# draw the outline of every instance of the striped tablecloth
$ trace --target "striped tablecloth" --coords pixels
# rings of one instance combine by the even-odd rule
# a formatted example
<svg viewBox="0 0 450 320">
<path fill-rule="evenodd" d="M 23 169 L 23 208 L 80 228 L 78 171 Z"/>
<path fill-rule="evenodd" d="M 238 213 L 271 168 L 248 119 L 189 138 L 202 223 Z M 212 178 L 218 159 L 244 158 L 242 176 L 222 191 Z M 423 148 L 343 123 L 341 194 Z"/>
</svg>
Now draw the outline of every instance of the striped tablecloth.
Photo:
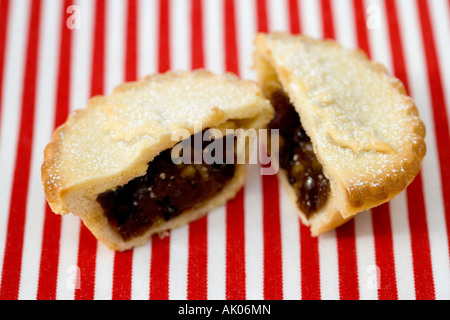
<svg viewBox="0 0 450 320">
<path fill-rule="evenodd" d="M 444 0 L 154 0 L 65 0 L 0 0 L 0 247 L 0 299 L 381 299 L 450 299 L 450 145 L 449 130 L 450 98 L 450 0 Z M 47 206 L 39 178 L 44 149 L 55 127 L 63 123 L 71 110 L 84 107 L 90 96 L 110 92 L 119 83 L 170 69 L 191 69 L 205 67 L 215 72 L 232 71 L 247 79 L 255 79 L 252 67 L 253 37 L 257 31 L 282 30 L 326 38 L 334 38 L 347 47 L 361 47 L 372 59 L 382 62 L 388 70 L 403 81 L 410 95 L 414 98 L 427 129 L 427 152 L 421 172 L 407 190 L 388 203 L 361 214 L 342 227 L 312 239 L 307 228 L 300 225 L 293 206 L 279 185 L 275 176 L 260 176 L 257 165 L 250 166 L 246 185 L 234 200 L 192 224 L 172 231 L 166 238 L 155 237 L 144 246 L 122 253 L 112 252 L 96 241 L 76 216 L 55 216 Z"/>
</svg>

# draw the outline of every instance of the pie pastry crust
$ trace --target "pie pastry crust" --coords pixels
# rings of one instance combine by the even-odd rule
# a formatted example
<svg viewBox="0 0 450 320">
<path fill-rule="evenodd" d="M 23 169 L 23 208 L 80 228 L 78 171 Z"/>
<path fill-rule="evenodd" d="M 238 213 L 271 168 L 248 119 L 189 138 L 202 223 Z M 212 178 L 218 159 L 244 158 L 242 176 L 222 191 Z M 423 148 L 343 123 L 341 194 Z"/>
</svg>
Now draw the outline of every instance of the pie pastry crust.
<svg viewBox="0 0 450 320">
<path fill-rule="evenodd" d="M 255 82 L 241 80 L 230 72 L 219 76 L 203 69 L 190 72 L 176 71 L 148 76 L 138 81 L 125 83 L 115 88 L 111 95 L 93 97 L 89 102 L 87 108 L 74 111 L 65 123 L 54 132 L 53 139 L 45 148 L 42 169 L 42 180 L 46 196 L 51 209 L 58 214 L 71 213 L 80 217 L 89 230 L 102 242 L 112 249 L 122 251 L 144 243 L 154 234 L 178 227 L 195 220 L 234 197 L 244 184 L 245 178 L 245 164 L 237 164 L 234 177 L 219 193 L 203 203 L 167 221 L 153 225 L 142 234 L 124 241 L 118 233 L 109 223 L 96 199 L 99 194 L 126 184 L 130 180 L 145 174 L 149 163 L 161 152 L 174 146 L 182 137 L 171 137 L 178 129 L 188 130 L 191 135 L 208 128 L 218 128 L 224 130 L 228 128 L 258 129 L 266 126 L 273 115 L 272 107 Z"/>
<path fill-rule="evenodd" d="M 327 204 L 323 208 L 308 219 L 299 209 L 301 221 L 310 227 L 312 235 L 316 235 L 339 226 L 360 212 L 381 204 L 391 199 L 407 187 L 418 173 L 426 150 L 424 139 L 425 127 L 418 115 L 418 111 L 412 99 L 407 96 L 403 84 L 396 78 L 390 75 L 382 65 L 369 60 L 366 54 L 360 50 L 346 49 L 331 40 L 320 40 L 305 36 L 277 32 L 266 34 L 258 34 L 255 39 L 254 60 L 259 82 L 266 94 L 280 86 L 286 92 L 300 117 L 303 127 L 313 143 L 314 152 L 322 166 L 325 176 L 329 179 L 331 188 Z M 285 170 L 280 170 L 278 176 L 293 201 L 296 202 L 296 193 L 288 182 Z"/>
</svg>

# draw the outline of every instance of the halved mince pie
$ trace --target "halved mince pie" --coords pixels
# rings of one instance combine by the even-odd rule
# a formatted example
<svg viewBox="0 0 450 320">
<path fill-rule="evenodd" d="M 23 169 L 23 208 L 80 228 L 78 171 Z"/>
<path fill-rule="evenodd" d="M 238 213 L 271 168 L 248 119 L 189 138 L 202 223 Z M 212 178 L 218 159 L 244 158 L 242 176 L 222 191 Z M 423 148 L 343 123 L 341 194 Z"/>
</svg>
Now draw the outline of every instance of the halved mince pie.
<svg viewBox="0 0 450 320">
<path fill-rule="evenodd" d="M 331 40 L 318 40 L 306 36 L 281 33 L 256 35 L 254 57 L 259 81 L 267 98 L 271 100 L 275 110 L 275 115 L 268 128 L 279 130 L 279 152 L 271 158 L 279 163 L 279 178 L 298 209 L 301 221 L 310 228 L 312 234 L 316 235 L 339 226 L 358 213 L 388 201 L 404 189 L 417 175 L 426 150 L 424 141 L 425 129 L 411 98 L 407 96 L 401 81 L 389 75 L 382 65 L 370 61 L 362 51 L 346 49 Z"/>
<path fill-rule="evenodd" d="M 273 115 L 272 107 L 255 82 L 240 80 L 233 74 L 216 75 L 204 70 L 189 72 L 171 72 L 147 77 L 136 82 L 125 83 L 116 88 L 111 95 L 93 97 L 86 108 L 74 112 L 63 125 L 56 130 L 52 140 L 45 149 L 42 170 L 42 179 L 47 199 L 53 211 L 58 214 L 72 213 L 80 217 L 93 234 L 111 249 L 124 250 L 144 243 L 153 234 L 184 225 L 200 217 L 234 197 L 245 181 L 245 163 L 251 142 L 243 143 L 232 143 L 249 129 L 258 129 L 266 126 Z"/>
</svg>

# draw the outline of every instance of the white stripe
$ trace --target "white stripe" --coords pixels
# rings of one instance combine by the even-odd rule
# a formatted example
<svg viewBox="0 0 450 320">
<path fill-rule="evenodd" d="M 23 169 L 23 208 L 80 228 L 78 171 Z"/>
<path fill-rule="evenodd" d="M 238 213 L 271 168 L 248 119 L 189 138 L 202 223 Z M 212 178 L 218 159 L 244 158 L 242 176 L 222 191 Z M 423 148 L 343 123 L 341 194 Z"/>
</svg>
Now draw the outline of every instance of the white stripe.
<svg viewBox="0 0 450 320">
<path fill-rule="evenodd" d="M 0 140 L 0 175 L 1 179 L 0 188 L 0 233 L 1 237 L 0 242 L 0 273 L 3 268 L 4 251 L 6 242 L 7 229 L 14 169 L 16 158 L 19 125 L 25 67 L 26 48 L 29 13 L 30 5 L 28 1 L 11 1 L 10 5 L 5 47 L 4 73 L 3 77 L 2 110 Z"/>
<path fill-rule="evenodd" d="M 283 288 L 283 298 L 288 300 L 301 298 L 301 278 L 300 249 L 300 221 L 294 203 L 292 203 L 283 187 L 279 184 L 281 229 L 282 251 Z"/>
<path fill-rule="evenodd" d="M 236 23 L 236 30 L 238 53 L 240 76 L 245 79 L 251 79 L 255 80 L 256 76 L 253 67 L 253 60 L 252 56 L 253 50 L 253 43 L 254 37 L 257 31 L 256 26 L 257 21 L 256 12 L 255 1 L 251 0 L 235 1 Z"/>
<path fill-rule="evenodd" d="M 222 300 L 226 298 L 226 214 L 225 205 L 218 208 L 208 213 L 207 224 L 208 235 L 207 242 L 207 298 Z M 223 4 L 221 0 L 203 0 L 203 23 L 204 40 L 205 67 L 215 73 L 222 73 L 224 69 L 224 48 L 223 25 Z"/>
<path fill-rule="evenodd" d="M 203 15 L 204 27 L 203 29 L 205 42 L 204 40 L 205 67 L 215 73 L 222 73 L 225 69 L 223 64 L 224 58 L 224 42 L 223 19 L 223 2 L 220 0 L 203 0 Z"/>
<path fill-rule="evenodd" d="M 245 255 L 246 271 L 246 298 L 251 300 L 254 299 L 263 299 L 264 285 L 264 252 L 263 247 L 264 243 L 263 234 L 263 226 L 262 183 L 259 171 L 260 167 L 254 164 L 247 166 L 247 179 L 244 190 L 245 192 L 244 204 L 245 216 L 244 220 L 245 226 Z"/>
<path fill-rule="evenodd" d="M 448 124 L 450 121 L 450 59 L 448 59 L 448 54 L 450 51 L 450 9 L 448 0 L 437 0 L 428 2 L 430 12 L 432 28 L 436 46 L 442 80 L 443 89 L 446 103 L 447 117 Z"/>
<path fill-rule="evenodd" d="M 189 224 L 171 231 L 170 240 L 169 274 L 169 299 L 173 299 L 177 300 L 181 299 L 183 300 L 187 298 L 187 274 L 189 233 Z"/>
<path fill-rule="evenodd" d="M 287 2 L 283 0 L 282 1 L 278 0 L 267 0 L 267 11 L 268 27 L 270 31 L 285 31 L 285 32 L 289 31 L 289 18 L 287 6 Z"/>
<path fill-rule="evenodd" d="M 74 4 L 78 6 L 80 15 L 80 29 L 75 29 L 71 30 L 72 34 L 71 55 L 71 65 L 69 107 L 70 111 L 85 107 L 90 94 L 91 74 L 92 45 L 93 41 L 93 28 L 94 10 L 95 2 L 88 0 L 79 0 Z M 69 214 L 62 217 L 61 226 L 60 252 L 57 285 L 57 299 L 62 300 L 73 299 L 75 292 L 77 276 L 79 269 L 77 265 L 79 234 L 81 223 L 78 217 Z"/>
<path fill-rule="evenodd" d="M 386 13 L 384 6 L 381 0 L 365 0 L 365 7 L 366 21 L 368 40 L 372 55 L 371 59 L 380 63 L 382 63 L 392 74 L 392 61 L 390 53 L 389 37 Z"/>
<path fill-rule="evenodd" d="M 408 79 L 411 85 L 411 92 L 419 109 L 420 116 L 428 129 L 426 138 L 427 150 L 428 155 L 424 158 L 422 166 L 424 174 L 422 175 L 423 181 L 425 202 L 427 214 L 427 221 L 429 233 L 430 246 L 433 274 L 435 282 L 435 290 L 437 298 L 450 298 L 450 277 L 449 252 L 444 209 L 443 204 L 441 180 L 440 176 L 435 133 L 432 129 L 433 127 L 432 108 L 425 64 L 424 50 L 421 39 L 420 23 L 416 6 L 410 6 L 407 1 L 398 1 L 399 7 L 398 7 L 400 27 L 405 45 L 405 55 L 408 71 Z"/>
<path fill-rule="evenodd" d="M 77 0 L 76 3 L 79 9 L 80 17 L 80 29 L 76 29 L 72 30 L 73 34 L 72 42 L 70 95 L 70 110 L 85 108 L 90 97 L 91 80 L 94 33 L 95 5 L 95 1 L 85 0 Z"/>
<path fill-rule="evenodd" d="M 157 30 L 157 10 L 156 1 L 140 0 L 137 4 L 138 8 L 137 17 L 138 21 L 137 25 L 138 31 L 137 39 L 138 59 L 138 78 L 143 77 L 147 75 L 155 73 L 157 69 L 157 44 L 156 39 L 158 39 Z M 151 251 L 151 240 L 144 245 L 133 249 L 132 278 L 131 299 L 136 300 L 144 300 L 149 298 L 150 269 Z"/>
<path fill-rule="evenodd" d="M 350 48 L 357 48 L 356 32 L 355 28 L 354 13 L 353 7 L 349 0 L 336 0 L 332 2 L 332 6 L 334 21 L 336 35 L 336 39 L 343 47 Z"/>
<path fill-rule="evenodd" d="M 171 0 L 170 5 L 170 29 L 170 45 L 171 69 L 176 70 L 191 70 L 191 13 L 190 2 L 183 0 Z"/>
<path fill-rule="evenodd" d="M 40 38 L 38 52 L 38 64 L 37 71 L 35 111 L 32 156 L 30 164 L 30 178 L 29 182 L 24 237 L 24 243 L 22 255 L 22 263 L 19 293 L 19 299 L 35 299 L 37 290 L 39 274 L 41 250 L 43 235 L 43 229 L 45 213 L 45 197 L 42 191 L 42 185 L 40 175 L 43 158 L 43 150 L 50 137 L 54 121 L 55 92 L 59 52 L 61 1 L 47 0 L 42 3 L 40 27 Z"/>
<path fill-rule="evenodd" d="M 207 222 L 208 226 L 207 257 L 208 268 L 207 287 L 207 298 L 214 300 L 224 300 L 226 297 L 226 210 L 224 205 L 208 213 Z"/>
<path fill-rule="evenodd" d="M 149 298 L 150 269 L 151 250 L 150 241 L 144 245 L 137 247 L 133 249 L 132 277 L 132 283 L 131 300 L 145 300 Z"/>
<path fill-rule="evenodd" d="M 81 222 L 78 217 L 71 215 L 62 216 L 61 233 L 60 246 L 59 261 L 57 281 L 56 296 L 56 300 L 70 300 L 74 298 L 75 290 L 77 287 L 77 282 L 80 277 L 80 270 L 77 264 L 77 258 L 80 226 Z"/>
<path fill-rule="evenodd" d="M 390 216 L 392 227 L 393 249 L 395 264 L 398 298 L 401 300 L 415 299 L 414 278 L 412 259 L 411 242 L 406 197 L 406 193 L 402 192 L 389 202 L 390 210 Z"/>
<path fill-rule="evenodd" d="M 151 269 L 152 263 L 152 259 L 156 259 L 155 255 L 154 257 L 153 246 L 153 241 L 154 237 L 151 237 L 149 240 L 149 265 L 148 269 L 149 274 L 148 279 L 149 293 L 148 297 L 151 299 L 154 299 L 153 296 L 150 296 L 150 289 L 152 285 L 151 278 L 151 274 L 152 270 Z M 157 235 L 158 237 L 160 236 L 158 235 Z"/>
<path fill-rule="evenodd" d="M 156 1 L 140 0 L 137 2 L 138 8 L 137 16 L 138 22 L 137 26 L 138 30 L 137 42 L 138 41 L 137 47 L 138 53 L 138 77 L 140 78 L 147 75 L 155 73 L 157 69 L 157 50 L 158 28 L 158 15 Z"/>
<path fill-rule="evenodd" d="M 302 33 L 308 35 L 312 37 L 318 38 L 322 37 L 323 33 L 321 21 L 320 3 L 316 0 L 301 0 L 300 6 L 301 22 L 301 27 Z"/>
<path fill-rule="evenodd" d="M 378 284 L 377 277 L 377 268 L 375 258 L 374 239 L 372 221 L 372 211 L 367 211 L 360 213 L 354 218 L 355 226 L 355 234 L 356 250 L 359 286 L 360 300 L 372 300 L 378 298 L 377 285 Z"/>
<path fill-rule="evenodd" d="M 320 274 L 321 299 L 326 300 L 334 300 L 339 299 L 339 284 L 338 261 L 336 232 L 337 231 L 332 230 L 319 236 L 318 239 L 319 254 Z"/>
<path fill-rule="evenodd" d="M 179 0 L 173 0 L 170 5 L 170 40 L 171 68 L 174 70 L 191 70 L 191 20 L 190 18 L 191 8 L 187 1 Z M 187 276 L 189 232 L 189 226 L 187 225 L 171 231 L 170 241 L 169 282 L 169 299 L 186 299 L 187 295 Z"/>
<path fill-rule="evenodd" d="M 105 23 L 105 52 L 104 50 L 105 57 L 104 94 L 110 94 L 114 88 L 124 81 L 126 43 L 125 39 L 126 33 L 126 25 L 125 25 L 127 9 L 123 0 L 109 0 L 106 2 Z"/>
<path fill-rule="evenodd" d="M 95 268 L 95 276 L 94 299 L 97 300 L 108 299 L 109 301 L 112 297 L 113 272 L 114 264 L 114 252 L 101 243 L 102 242 L 97 241 L 97 246 Z M 83 285 L 83 279 L 81 281 L 81 285 Z M 82 279 L 84 274 L 81 274 Z"/>
</svg>

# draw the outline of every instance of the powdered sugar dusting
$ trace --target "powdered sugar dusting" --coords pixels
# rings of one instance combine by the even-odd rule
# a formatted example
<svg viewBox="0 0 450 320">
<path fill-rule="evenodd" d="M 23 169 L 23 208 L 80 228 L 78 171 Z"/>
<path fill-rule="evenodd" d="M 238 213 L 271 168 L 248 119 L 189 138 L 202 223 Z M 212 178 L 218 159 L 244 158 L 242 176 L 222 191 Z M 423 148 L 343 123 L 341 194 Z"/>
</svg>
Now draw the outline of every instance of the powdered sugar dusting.
<svg viewBox="0 0 450 320">
<path fill-rule="evenodd" d="M 279 72 L 280 80 L 293 101 L 302 119 L 302 123 L 313 141 L 316 154 L 324 165 L 325 173 L 339 177 L 349 187 L 349 194 L 362 186 L 375 188 L 389 181 L 406 183 L 405 171 L 407 167 L 418 165 L 411 157 L 417 153 L 419 158 L 423 157 L 424 147 L 423 138 L 424 132 L 422 123 L 417 115 L 413 101 L 403 93 L 403 88 L 400 82 L 388 74 L 383 67 L 368 60 L 363 53 L 343 48 L 331 41 L 323 41 L 301 36 L 293 36 L 281 33 L 274 33 L 262 36 L 271 56 L 276 62 L 277 68 L 289 70 L 289 78 L 285 77 L 285 72 Z"/>
<path fill-rule="evenodd" d="M 230 118 L 239 119 L 256 117 L 261 111 L 261 105 L 270 106 L 254 82 L 240 81 L 236 76 L 229 74 L 218 76 L 203 70 L 193 72 L 172 72 L 152 76 L 133 83 L 127 83 L 116 88 L 110 96 L 93 98 L 86 109 L 79 111 L 69 119 L 64 129 L 60 133 L 60 145 L 51 168 L 46 168 L 50 173 L 46 182 L 52 188 L 58 188 L 60 168 L 64 168 L 64 179 L 73 183 L 94 177 L 113 174 L 130 165 L 144 152 L 158 148 L 162 142 L 166 143 L 173 131 L 180 128 L 192 131 L 196 122 L 201 121 L 205 126 L 215 122 L 223 122 Z"/>
</svg>

